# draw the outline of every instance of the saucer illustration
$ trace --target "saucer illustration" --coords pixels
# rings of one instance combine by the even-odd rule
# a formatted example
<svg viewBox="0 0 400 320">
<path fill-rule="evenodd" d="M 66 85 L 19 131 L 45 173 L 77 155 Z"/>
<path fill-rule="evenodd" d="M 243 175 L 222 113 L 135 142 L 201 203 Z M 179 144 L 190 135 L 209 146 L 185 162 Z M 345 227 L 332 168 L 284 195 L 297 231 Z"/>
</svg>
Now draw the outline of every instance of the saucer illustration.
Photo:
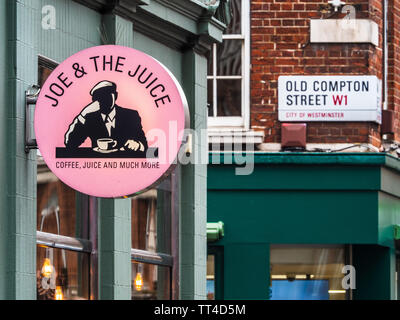
<svg viewBox="0 0 400 320">
<path fill-rule="evenodd" d="M 117 149 L 104 150 L 99 148 L 100 147 L 97 147 L 93 148 L 94 151 L 102 153 L 111 153 L 119 150 Z"/>
</svg>

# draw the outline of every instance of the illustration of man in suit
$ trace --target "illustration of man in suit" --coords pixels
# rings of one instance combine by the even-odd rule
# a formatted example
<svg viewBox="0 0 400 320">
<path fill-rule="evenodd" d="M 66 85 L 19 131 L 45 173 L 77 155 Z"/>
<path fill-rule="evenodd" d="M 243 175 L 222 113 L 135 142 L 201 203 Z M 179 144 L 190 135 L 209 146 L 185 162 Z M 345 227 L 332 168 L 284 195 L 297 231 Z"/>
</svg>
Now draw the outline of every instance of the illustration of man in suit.
<svg viewBox="0 0 400 320">
<path fill-rule="evenodd" d="M 92 143 L 92 148 L 97 147 L 97 139 L 112 138 L 117 143 L 114 147 L 120 150 L 146 151 L 148 147 L 147 140 L 143 131 L 141 123 L 141 118 L 136 110 L 129 109 L 120 107 L 115 103 L 118 96 L 115 83 L 106 80 L 98 83 L 91 89 L 90 94 L 92 97 L 92 103 L 86 106 L 73 121 L 65 135 L 65 146 L 69 149 L 76 149 L 89 137 Z"/>
</svg>

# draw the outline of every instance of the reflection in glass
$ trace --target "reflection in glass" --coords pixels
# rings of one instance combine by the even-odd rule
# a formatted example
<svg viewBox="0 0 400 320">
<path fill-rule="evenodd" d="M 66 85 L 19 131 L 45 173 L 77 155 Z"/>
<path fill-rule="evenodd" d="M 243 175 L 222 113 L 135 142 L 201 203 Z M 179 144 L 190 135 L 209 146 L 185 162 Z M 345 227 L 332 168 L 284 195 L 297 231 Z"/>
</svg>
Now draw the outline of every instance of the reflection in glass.
<svg viewBox="0 0 400 320">
<path fill-rule="evenodd" d="M 38 68 L 38 80 L 39 86 L 43 86 L 46 80 L 53 70 L 53 69 L 46 67 L 42 65 L 39 65 Z"/>
<path fill-rule="evenodd" d="M 229 40 L 225 39 L 222 44 L 217 45 L 217 76 L 240 76 L 242 72 L 241 69 L 241 65 L 242 63 L 241 58 L 242 40 Z"/>
<path fill-rule="evenodd" d="M 217 98 L 218 96 L 217 104 L 217 116 L 241 116 L 241 87 L 242 83 L 240 79 L 238 80 L 226 79 L 220 80 L 220 78 L 217 82 Z"/>
<path fill-rule="evenodd" d="M 241 34 L 241 5 L 242 1 L 240 0 L 231 0 L 232 19 L 231 19 L 230 23 L 224 33 L 227 34 Z"/>
<path fill-rule="evenodd" d="M 207 258 L 207 288 L 206 286 L 207 294 L 207 300 L 215 300 L 215 255 L 208 255 Z"/>
<path fill-rule="evenodd" d="M 342 269 L 345 263 L 345 259 L 344 246 L 331 246 L 327 247 L 292 245 L 272 245 L 270 255 L 271 270 L 272 300 L 342 300 L 346 299 L 346 292 L 341 285 L 343 277 Z"/>
<path fill-rule="evenodd" d="M 132 199 L 132 248 L 154 252 L 171 253 L 171 241 L 170 236 L 171 224 L 171 203 L 170 178 L 166 178 L 157 188 L 151 189 L 133 198 Z"/>
<path fill-rule="evenodd" d="M 400 257 L 398 251 L 398 247 L 396 247 L 396 253 L 397 251 L 396 258 L 396 269 L 395 276 L 396 282 L 397 300 L 400 300 L 400 274 L 399 276 L 400 270 Z M 398 242 L 398 240 L 395 241 Z"/>
<path fill-rule="evenodd" d="M 171 283 L 170 279 L 171 268 L 165 266 L 161 266 L 143 263 L 136 262 L 132 261 L 132 299 L 137 300 L 167 300 L 171 299 L 170 293 L 171 291 Z"/>
<path fill-rule="evenodd" d="M 37 230 L 49 233 L 73 237 L 84 238 L 88 238 L 88 212 L 83 210 L 77 205 L 78 199 L 77 192 L 63 183 L 52 173 L 44 162 L 42 158 L 38 157 L 37 180 Z"/>
<path fill-rule="evenodd" d="M 207 82 L 207 100 L 208 116 L 214 116 L 213 103 L 213 81 L 212 79 L 208 79 Z"/>
<path fill-rule="evenodd" d="M 37 246 L 37 300 L 73 300 L 88 299 L 89 295 L 89 254 L 40 246 Z"/>
<path fill-rule="evenodd" d="M 132 247 L 134 248 L 156 252 L 156 247 L 157 233 L 156 226 L 157 222 L 156 209 L 156 190 L 153 189 L 141 195 L 136 197 L 132 201 Z"/>
</svg>

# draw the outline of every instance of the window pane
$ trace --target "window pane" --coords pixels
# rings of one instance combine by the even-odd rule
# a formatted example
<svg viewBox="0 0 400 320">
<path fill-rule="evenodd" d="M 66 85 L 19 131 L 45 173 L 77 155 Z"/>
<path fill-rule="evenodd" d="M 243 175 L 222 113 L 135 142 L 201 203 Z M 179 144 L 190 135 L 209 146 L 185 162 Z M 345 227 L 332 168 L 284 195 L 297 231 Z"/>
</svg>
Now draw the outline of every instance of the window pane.
<svg viewBox="0 0 400 320">
<path fill-rule="evenodd" d="M 82 238 L 88 238 L 88 209 L 84 207 L 83 202 L 87 197 L 80 195 L 78 196 L 76 191 L 63 183 L 51 172 L 41 157 L 38 158 L 37 181 L 37 230 L 50 233 L 58 234 L 66 236 Z"/>
<path fill-rule="evenodd" d="M 241 75 L 242 71 L 241 66 L 241 56 L 242 40 L 224 40 L 223 43 L 217 46 L 217 76 L 234 76 Z"/>
<path fill-rule="evenodd" d="M 145 263 L 132 262 L 132 299 L 137 300 L 167 300 L 171 299 L 171 295 L 170 276 L 171 268 L 163 266 L 159 266 Z"/>
<path fill-rule="evenodd" d="M 37 300 L 73 300 L 88 299 L 89 295 L 89 254 L 80 253 L 66 250 L 37 246 Z"/>
<path fill-rule="evenodd" d="M 207 58 L 208 68 L 207 75 L 212 76 L 213 74 L 213 58 L 214 44 L 211 49 L 209 51 L 208 60 Z"/>
<path fill-rule="evenodd" d="M 213 107 L 213 81 L 212 79 L 208 79 L 207 82 L 207 102 L 208 112 L 208 116 L 214 116 Z"/>
<path fill-rule="evenodd" d="M 229 80 L 223 79 L 225 80 L 217 80 L 217 95 L 218 99 L 217 100 L 218 116 L 241 116 L 241 84 L 242 84 L 241 80 Z"/>
<path fill-rule="evenodd" d="M 396 282 L 397 300 L 400 300 L 400 274 L 399 276 L 400 270 L 400 257 L 398 252 L 398 248 L 396 248 L 396 269 L 395 276 Z M 398 241 L 397 239 L 396 242 Z"/>
<path fill-rule="evenodd" d="M 240 0 L 231 0 L 232 16 L 230 23 L 227 27 L 226 31 L 223 33 L 228 34 L 241 34 L 241 5 L 242 1 Z"/>
<path fill-rule="evenodd" d="M 132 248 L 154 252 L 171 253 L 171 204 L 170 177 L 165 180 L 156 188 L 152 189 L 132 198 Z"/>
<path fill-rule="evenodd" d="M 51 74 L 52 71 L 53 70 L 44 66 L 39 65 L 38 74 L 39 72 L 38 77 L 39 85 L 42 86 L 50 74 Z"/>
<path fill-rule="evenodd" d="M 271 247 L 270 257 L 271 267 L 272 300 L 344 300 L 346 297 L 346 292 L 341 285 L 344 274 L 341 272 L 345 262 L 344 246 L 319 247 L 317 246 L 297 246 L 275 245 Z"/>
<path fill-rule="evenodd" d="M 215 255 L 208 255 L 207 258 L 207 300 L 215 300 Z"/>
</svg>

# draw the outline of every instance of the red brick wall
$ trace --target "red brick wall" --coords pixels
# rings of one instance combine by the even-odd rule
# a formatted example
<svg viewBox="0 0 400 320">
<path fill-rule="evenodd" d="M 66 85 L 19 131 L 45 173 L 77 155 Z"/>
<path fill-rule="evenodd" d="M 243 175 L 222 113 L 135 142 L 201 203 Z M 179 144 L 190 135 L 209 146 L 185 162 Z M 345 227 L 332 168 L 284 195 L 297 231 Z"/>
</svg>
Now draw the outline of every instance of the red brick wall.
<svg viewBox="0 0 400 320">
<path fill-rule="evenodd" d="M 389 0 L 389 8 L 388 13 L 389 17 L 389 34 L 388 36 L 389 54 L 388 86 L 388 108 L 395 112 L 395 140 L 400 142 L 400 71 L 400 5 L 394 5 L 397 1 L 393 0 Z"/>
<path fill-rule="evenodd" d="M 251 75 L 251 126 L 256 130 L 265 130 L 265 142 L 280 142 L 280 123 L 278 119 L 277 82 L 279 75 L 375 75 L 382 80 L 382 36 L 380 36 L 380 44 L 378 48 L 370 44 L 309 44 L 309 22 L 311 18 L 321 18 L 321 8 L 327 5 L 328 1 L 304 0 L 251 0 L 251 62 L 252 66 Z M 370 143 L 376 146 L 380 146 L 381 137 L 379 125 L 371 122 L 309 122 L 307 130 L 307 143 Z M 357 18 L 369 18 L 377 22 L 382 30 L 382 1 L 373 0 L 369 1 L 346 1 L 347 4 L 357 5 Z M 400 74 L 393 69 L 389 70 L 396 75 L 391 85 L 395 82 L 400 89 L 400 82 L 396 82 Z M 398 9 L 391 15 L 396 17 L 395 22 L 399 27 L 400 18 Z M 394 96 L 391 88 L 392 100 L 400 99 L 400 93 Z M 397 129 L 397 139 L 400 135 L 400 129 L 398 124 Z M 397 38 L 400 34 L 399 28 L 394 33 Z M 397 106 L 397 117 L 399 117 L 399 110 Z M 395 54 L 400 55 L 398 49 Z"/>
</svg>

